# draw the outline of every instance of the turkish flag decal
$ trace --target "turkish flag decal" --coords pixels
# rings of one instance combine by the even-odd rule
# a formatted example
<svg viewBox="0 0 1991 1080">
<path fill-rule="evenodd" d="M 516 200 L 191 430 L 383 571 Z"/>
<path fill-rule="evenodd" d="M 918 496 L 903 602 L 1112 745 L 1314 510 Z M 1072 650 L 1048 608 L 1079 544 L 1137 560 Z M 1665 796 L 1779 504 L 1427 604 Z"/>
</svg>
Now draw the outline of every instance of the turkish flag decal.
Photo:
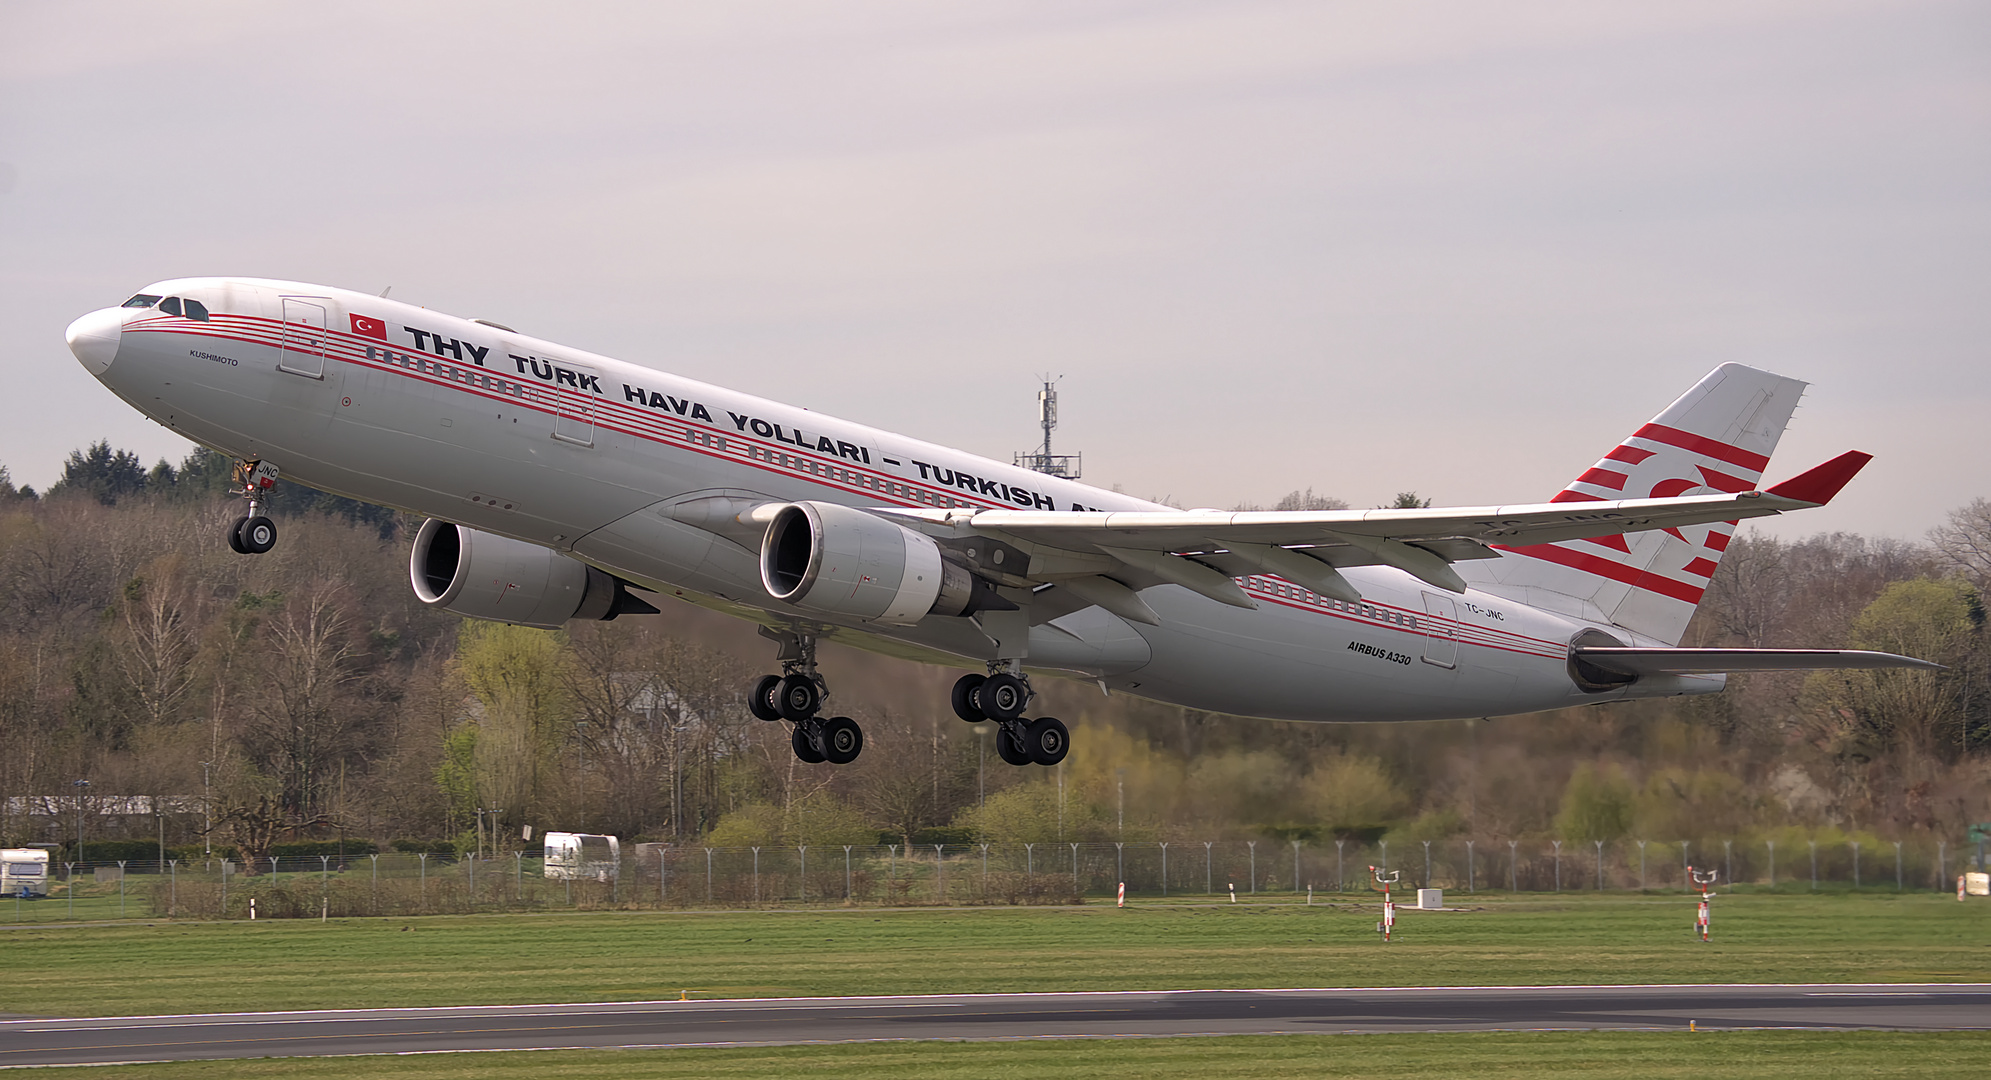
<svg viewBox="0 0 1991 1080">
<path fill-rule="evenodd" d="M 350 314 L 352 333 L 385 341 L 386 337 L 386 328 L 383 321 L 356 314 Z"/>
</svg>

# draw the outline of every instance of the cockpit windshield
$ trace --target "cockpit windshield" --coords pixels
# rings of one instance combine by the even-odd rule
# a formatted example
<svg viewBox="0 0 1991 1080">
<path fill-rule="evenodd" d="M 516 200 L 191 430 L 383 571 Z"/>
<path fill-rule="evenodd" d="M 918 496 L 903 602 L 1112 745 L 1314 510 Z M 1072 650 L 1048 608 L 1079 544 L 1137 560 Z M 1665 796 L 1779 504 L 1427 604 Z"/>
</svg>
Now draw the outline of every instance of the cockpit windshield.
<svg viewBox="0 0 1991 1080">
<path fill-rule="evenodd" d="M 159 303 L 162 297 L 158 295 L 140 293 L 136 294 L 121 305 L 125 308 L 150 308 Z"/>
<path fill-rule="evenodd" d="M 158 310 L 169 315 L 178 316 L 182 315 L 181 300 L 177 297 L 167 297 L 158 304 Z"/>
</svg>

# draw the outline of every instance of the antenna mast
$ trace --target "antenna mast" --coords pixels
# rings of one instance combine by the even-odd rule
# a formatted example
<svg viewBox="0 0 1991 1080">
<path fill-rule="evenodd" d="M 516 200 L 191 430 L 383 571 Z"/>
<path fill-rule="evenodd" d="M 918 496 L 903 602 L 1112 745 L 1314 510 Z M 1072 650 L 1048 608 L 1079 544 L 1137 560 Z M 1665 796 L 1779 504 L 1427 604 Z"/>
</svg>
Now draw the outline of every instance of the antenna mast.
<svg viewBox="0 0 1991 1080">
<path fill-rule="evenodd" d="M 1040 424 L 1043 434 L 1042 446 L 1034 452 L 1019 452 L 1014 455 L 1014 464 L 1045 474 L 1068 479 L 1078 479 L 1081 474 L 1082 454 L 1060 455 L 1052 453 L 1052 431 L 1057 427 L 1057 379 L 1048 374 L 1041 376 L 1042 386 L 1038 395 Z"/>
</svg>

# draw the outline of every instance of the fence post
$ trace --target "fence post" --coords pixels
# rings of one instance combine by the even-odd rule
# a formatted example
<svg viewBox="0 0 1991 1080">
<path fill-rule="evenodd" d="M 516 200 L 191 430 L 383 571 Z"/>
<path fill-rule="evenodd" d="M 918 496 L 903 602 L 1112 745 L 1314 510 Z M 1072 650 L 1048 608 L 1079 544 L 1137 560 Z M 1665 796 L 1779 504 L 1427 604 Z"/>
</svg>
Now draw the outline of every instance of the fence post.
<svg viewBox="0 0 1991 1080">
<path fill-rule="evenodd" d="M 1552 841 L 1553 847 L 1554 891 L 1560 893 L 1560 849 L 1562 841 L 1556 840 Z"/>
<path fill-rule="evenodd" d="M 427 852 L 418 853 L 420 862 L 420 872 L 419 883 L 421 903 L 426 914 L 426 862 Z M 273 873 L 274 871 L 274 859 L 273 861 Z"/>
<path fill-rule="evenodd" d="M 752 877 L 753 889 L 752 897 L 754 903 L 760 903 L 758 860 L 759 847 L 755 845 L 752 849 L 753 857 L 753 873 Z"/>
<path fill-rule="evenodd" d="M 515 898 L 522 903 L 522 861 L 523 853 L 522 849 L 515 852 Z M 376 878 L 377 876 L 377 856 L 375 856 L 376 864 Z"/>
<path fill-rule="evenodd" d="M 668 903 L 667 894 L 667 857 L 669 844 L 659 846 L 658 850 L 659 858 L 659 874 L 660 878 L 659 893 L 660 908 Z"/>
<path fill-rule="evenodd" d="M 118 860 L 119 876 L 120 911 L 120 918 L 123 918 L 125 913 L 125 893 L 124 872 L 126 864 L 126 860 Z"/>
<path fill-rule="evenodd" d="M 1597 888 L 1600 893 L 1604 890 L 1604 879 L 1602 863 L 1602 840 L 1594 840 L 1595 852 L 1595 868 L 1597 884 Z"/>
<path fill-rule="evenodd" d="M 709 905 L 713 899 L 713 848 L 704 848 L 707 866 L 707 879 L 706 898 Z"/>
<path fill-rule="evenodd" d="M 1335 889 L 1338 893 L 1344 891 L 1344 856 L 1345 838 L 1336 839 L 1337 857 L 1337 875 Z"/>
<path fill-rule="evenodd" d="M 798 845 L 798 862 L 799 868 L 798 875 L 800 883 L 798 887 L 798 903 L 806 903 L 806 845 Z"/>
<path fill-rule="evenodd" d="M 1214 895 L 1212 869 L 1213 865 L 1212 842 L 1205 841 L 1204 845 L 1206 849 L 1206 894 Z"/>
<path fill-rule="evenodd" d="M 1902 842 L 1898 840 L 1893 842 L 1896 856 L 1897 884 L 1897 891 L 1903 891 L 1904 883 L 1902 853 Z"/>
<path fill-rule="evenodd" d="M 1775 851 L 1776 845 L 1774 840 L 1766 841 L 1768 852 L 1768 886 L 1773 889 L 1775 885 Z"/>
<path fill-rule="evenodd" d="M 852 897 L 851 845 L 844 845 L 843 847 L 846 857 L 846 867 L 845 898 L 848 902 Z"/>
<path fill-rule="evenodd" d="M 1249 893 L 1255 895 L 1256 889 L 1255 864 L 1255 846 L 1257 841 L 1247 841 L 1249 852 L 1249 870 L 1250 874 Z"/>
<path fill-rule="evenodd" d="M 1856 891 L 1860 888 L 1860 851 L 1861 845 L 1859 841 L 1851 841 L 1853 876 L 1853 886 Z"/>
<path fill-rule="evenodd" d="M 946 894 L 944 872 L 944 844 L 936 844 L 936 901 L 942 903 L 946 903 Z"/>
<path fill-rule="evenodd" d="M 1647 841 L 1642 839 L 1637 841 L 1640 855 L 1640 892 L 1647 891 L 1647 870 L 1646 851 Z"/>
<path fill-rule="evenodd" d="M 1468 893 L 1476 892 L 1475 881 L 1475 860 L 1474 851 L 1475 841 L 1469 839 L 1465 842 L 1468 850 Z"/>
<path fill-rule="evenodd" d="M 378 853 L 369 855 L 371 866 L 371 903 L 375 914 L 378 914 L 377 889 L 378 883 Z"/>
<path fill-rule="evenodd" d="M 1817 846 L 1815 840 L 1808 841 L 1810 852 L 1811 874 L 1811 887 L 1812 891 L 1816 891 L 1817 885 L 1817 854 L 1816 850 Z"/>
<path fill-rule="evenodd" d="M 1168 895 L 1167 890 L 1168 886 L 1167 863 L 1167 842 L 1158 842 L 1161 853 L 1161 894 L 1164 898 Z"/>
<path fill-rule="evenodd" d="M 988 896 L 988 850 L 990 845 L 986 842 L 980 844 L 982 855 L 982 885 L 981 890 L 983 899 L 986 900 Z"/>
<path fill-rule="evenodd" d="M 1727 839 L 1723 840 L 1724 853 L 1724 878 L 1732 886 L 1734 881 L 1732 869 L 1732 840 Z"/>
<path fill-rule="evenodd" d="M 1683 872 L 1683 888 L 1692 889 L 1690 862 L 1688 854 L 1689 848 L 1689 842 L 1683 839 L 1681 843 Z"/>
<path fill-rule="evenodd" d="M 1518 892 L 1517 859 L 1518 841 L 1509 840 L 1510 852 L 1510 893 Z"/>
<path fill-rule="evenodd" d="M 1294 860 L 1293 889 L 1297 896 L 1301 888 L 1300 848 L 1301 844 L 1300 840 L 1295 839 L 1290 842 L 1293 848 Z"/>
<path fill-rule="evenodd" d="M 1116 852 L 1116 881 L 1124 886 L 1126 878 L 1124 870 L 1124 842 L 1115 842 Z"/>
<path fill-rule="evenodd" d="M 1026 843 L 1026 879 L 1027 883 L 1034 880 L 1034 843 Z"/>
<path fill-rule="evenodd" d="M 1075 895 L 1083 895 L 1079 877 L 1078 843 L 1070 842 L 1072 858 L 1072 870 Z"/>
<path fill-rule="evenodd" d="M 169 917 L 176 915 L 177 907 L 177 859 L 169 860 L 170 872 L 169 901 Z"/>
<path fill-rule="evenodd" d="M 1422 841 L 1424 849 L 1424 863 L 1425 861 L 1423 887 L 1428 888 L 1431 886 L 1431 863 L 1430 854 L 1431 840 Z"/>
</svg>

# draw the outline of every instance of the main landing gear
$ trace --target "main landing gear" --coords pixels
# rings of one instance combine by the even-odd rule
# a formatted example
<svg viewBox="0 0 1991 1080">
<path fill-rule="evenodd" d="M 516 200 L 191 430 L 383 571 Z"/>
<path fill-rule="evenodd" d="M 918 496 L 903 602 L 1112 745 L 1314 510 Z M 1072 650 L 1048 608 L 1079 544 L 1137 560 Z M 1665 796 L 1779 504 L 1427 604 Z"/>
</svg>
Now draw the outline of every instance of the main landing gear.
<svg viewBox="0 0 1991 1080">
<path fill-rule="evenodd" d="M 1052 716 L 1025 721 L 1021 715 L 1034 696 L 1027 678 L 1014 663 L 996 662 L 988 675 L 967 674 L 955 683 L 952 694 L 953 709 L 960 718 L 971 723 L 990 721 L 997 723 L 996 746 L 998 756 L 1008 764 L 1054 766 L 1063 761 L 1069 750 L 1069 734 L 1065 724 Z"/>
<path fill-rule="evenodd" d="M 261 501 L 274 491 L 279 469 L 267 461 L 237 461 L 234 470 L 234 478 L 241 487 L 232 492 L 248 499 L 248 513 L 235 519 L 227 531 L 227 541 L 231 549 L 240 554 L 263 554 L 273 549 L 278 538 L 275 523 L 261 512 Z"/>
<path fill-rule="evenodd" d="M 798 760 L 808 763 L 849 764 L 857 759 L 863 749 L 863 735 L 859 724 L 847 717 L 820 718 L 817 714 L 827 694 L 826 684 L 815 665 L 815 637 L 797 632 L 780 632 L 763 628 L 760 633 L 777 641 L 783 674 L 762 677 L 751 690 L 748 702 L 750 713 L 765 722 L 787 721 L 792 724 L 791 746 Z"/>
</svg>

